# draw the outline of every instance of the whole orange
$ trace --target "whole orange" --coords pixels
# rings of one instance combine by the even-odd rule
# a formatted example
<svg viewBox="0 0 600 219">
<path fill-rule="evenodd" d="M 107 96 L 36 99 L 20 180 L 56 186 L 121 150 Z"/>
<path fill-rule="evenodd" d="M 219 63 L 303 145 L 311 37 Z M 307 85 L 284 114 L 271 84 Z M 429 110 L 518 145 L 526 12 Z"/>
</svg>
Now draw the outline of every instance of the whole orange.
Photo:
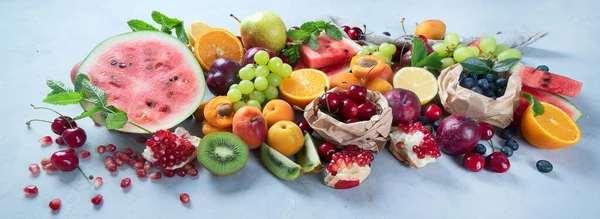
<svg viewBox="0 0 600 219">
<path fill-rule="evenodd" d="M 279 121 L 272 126 L 268 131 L 267 138 L 267 144 L 282 154 L 286 156 L 291 156 L 299 152 L 302 148 L 304 144 L 304 140 L 302 132 L 298 126 L 294 123 L 290 121 Z"/>
</svg>

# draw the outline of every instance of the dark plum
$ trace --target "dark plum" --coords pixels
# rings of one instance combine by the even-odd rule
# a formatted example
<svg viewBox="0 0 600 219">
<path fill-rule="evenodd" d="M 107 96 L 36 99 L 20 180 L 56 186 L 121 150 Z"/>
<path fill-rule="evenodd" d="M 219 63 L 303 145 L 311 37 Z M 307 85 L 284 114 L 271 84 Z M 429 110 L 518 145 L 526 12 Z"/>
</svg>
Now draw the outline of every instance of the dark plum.
<svg viewBox="0 0 600 219">
<path fill-rule="evenodd" d="M 441 149 L 446 153 L 452 155 L 464 154 L 473 150 L 481 137 L 481 128 L 477 122 L 468 116 L 459 114 L 454 114 L 444 119 L 437 129 L 437 142 Z"/>
<path fill-rule="evenodd" d="M 392 123 L 393 125 L 404 124 L 410 124 L 416 121 L 420 114 L 421 106 L 420 101 L 417 95 L 411 91 L 399 88 L 395 88 L 387 92 L 384 96 L 388 102 L 388 104 L 392 110 L 392 114 L 393 118 Z"/>
<path fill-rule="evenodd" d="M 209 71 L 207 73 L 207 79 L 206 77 L 207 86 L 211 93 L 217 96 L 227 95 L 230 86 L 240 82 L 240 78 L 238 77 L 238 73 L 242 66 L 234 60 L 229 58 L 219 58 L 214 61 L 211 66 Z"/>
<path fill-rule="evenodd" d="M 259 47 L 254 47 L 247 50 L 246 51 L 243 57 L 242 62 L 242 66 L 246 66 L 248 64 L 255 64 L 254 57 L 254 56 L 258 51 L 263 50 L 267 52 L 268 52 L 270 58 L 275 56 L 273 52 L 265 48 Z"/>
</svg>

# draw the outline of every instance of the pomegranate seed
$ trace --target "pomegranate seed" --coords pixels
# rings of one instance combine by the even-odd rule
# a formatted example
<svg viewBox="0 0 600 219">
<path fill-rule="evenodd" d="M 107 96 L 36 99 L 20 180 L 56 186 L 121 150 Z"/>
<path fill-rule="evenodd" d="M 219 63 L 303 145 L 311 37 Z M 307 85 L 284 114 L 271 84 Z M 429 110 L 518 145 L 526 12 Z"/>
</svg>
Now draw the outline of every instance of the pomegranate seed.
<svg viewBox="0 0 600 219">
<path fill-rule="evenodd" d="M 191 163 L 186 163 L 188 164 L 184 165 L 183 169 L 186 170 L 188 170 L 196 167 L 195 166 L 194 164 L 190 162 Z"/>
<path fill-rule="evenodd" d="M 175 173 L 181 177 L 184 177 L 186 174 L 185 170 L 181 169 L 183 168 L 179 168 L 175 170 Z"/>
<path fill-rule="evenodd" d="M 101 177 L 96 177 L 96 179 L 94 181 L 94 188 L 98 189 L 103 183 L 103 178 Z"/>
<path fill-rule="evenodd" d="M 108 144 L 106 147 L 107 151 L 112 153 L 113 152 L 117 151 L 116 150 L 116 146 L 112 144 Z"/>
<path fill-rule="evenodd" d="M 173 177 L 175 175 L 175 171 L 173 170 L 166 170 L 164 171 L 165 175 L 165 176 L 169 177 Z"/>
<path fill-rule="evenodd" d="M 49 204 L 50 209 L 52 209 L 54 211 L 58 211 L 60 209 L 61 205 L 61 200 L 57 198 L 53 199 Z"/>
<path fill-rule="evenodd" d="M 115 163 L 115 159 L 111 156 L 109 156 L 105 158 L 104 163 L 105 165 L 112 164 L 110 163 L 114 164 Z"/>
<path fill-rule="evenodd" d="M 32 174 L 33 175 L 38 175 L 40 171 L 40 168 L 38 164 L 32 164 L 29 166 L 29 170 Z"/>
<path fill-rule="evenodd" d="M 61 137 L 57 137 L 59 138 L 55 139 L 55 143 L 61 146 L 65 145 L 64 139 Z"/>
<path fill-rule="evenodd" d="M 127 154 L 123 153 L 121 153 L 117 152 L 116 154 L 115 152 L 115 157 L 120 160 L 124 162 L 126 162 L 130 160 L 130 158 Z"/>
<path fill-rule="evenodd" d="M 132 155 L 133 154 L 133 150 L 130 148 L 125 148 L 123 152 L 127 155 Z"/>
<path fill-rule="evenodd" d="M 52 173 L 58 171 L 56 167 L 52 164 L 51 163 L 44 165 L 42 168 L 48 173 Z"/>
<path fill-rule="evenodd" d="M 95 205 L 100 205 L 103 199 L 103 196 L 100 194 L 98 194 L 94 196 L 91 200 L 91 202 Z"/>
<path fill-rule="evenodd" d="M 180 199 L 182 203 L 186 204 L 190 202 L 190 197 L 187 193 L 183 193 L 180 195 Z"/>
<path fill-rule="evenodd" d="M 45 136 L 43 137 L 39 140 L 42 147 L 43 146 L 47 146 L 51 145 L 53 141 L 51 137 L 49 136 Z"/>
<path fill-rule="evenodd" d="M 131 183 L 131 179 L 129 178 L 126 178 L 122 179 L 122 180 L 120 184 L 121 188 L 126 188 L 130 187 Z"/>
<path fill-rule="evenodd" d="M 41 161 L 41 165 L 44 166 L 47 164 L 50 164 L 51 162 L 51 161 L 50 157 L 44 157 Z"/>
<path fill-rule="evenodd" d="M 147 140 L 145 136 L 138 136 L 136 139 L 137 142 L 140 143 L 146 143 Z"/>
<path fill-rule="evenodd" d="M 141 162 L 145 162 L 146 160 L 144 157 L 138 154 L 133 153 L 135 154 L 133 155 L 136 155 L 135 158 L 136 161 Z"/>
<path fill-rule="evenodd" d="M 145 178 L 147 174 L 146 170 L 142 169 L 137 169 L 136 171 L 136 175 L 140 178 Z"/>
<path fill-rule="evenodd" d="M 109 163 L 111 164 L 106 165 L 106 169 L 107 168 L 109 172 L 115 172 L 117 169 L 117 165 L 113 163 Z"/>
<path fill-rule="evenodd" d="M 38 192 L 38 188 L 34 185 L 28 185 L 28 186 L 24 188 L 24 193 L 27 195 L 36 195 Z"/>
<path fill-rule="evenodd" d="M 125 165 L 124 164 L 122 160 L 120 159 L 116 159 L 114 163 L 115 164 L 120 167 L 121 166 Z"/>
<path fill-rule="evenodd" d="M 144 167 L 142 167 L 146 170 L 148 170 L 152 168 L 152 163 L 151 163 L 147 161 L 144 163 Z"/>
<path fill-rule="evenodd" d="M 98 154 L 102 154 L 106 152 L 106 147 L 103 145 L 101 145 L 97 147 L 97 150 Z"/>
<path fill-rule="evenodd" d="M 150 174 L 150 178 L 153 180 L 157 180 L 161 178 L 162 176 L 163 175 L 159 172 L 154 172 Z"/>
<path fill-rule="evenodd" d="M 135 162 L 135 164 L 133 165 L 135 169 L 142 169 L 144 166 L 144 162 Z"/>
<path fill-rule="evenodd" d="M 136 162 L 135 160 L 131 159 L 128 161 L 127 162 L 130 166 L 134 166 Z"/>
<path fill-rule="evenodd" d="M 78 156 L 81 158 L 87 158 L 92 154 L 88 151 L 86 150 L 82 150 L 78 152 Z"/>
<path fill-rule="evenodd" d="M 197 176 L 198 174 L 198 170 L 194 168 L 190 169 L 189 169 L 186 171 L 188 175 L 193 176 Z"/>
</svg>

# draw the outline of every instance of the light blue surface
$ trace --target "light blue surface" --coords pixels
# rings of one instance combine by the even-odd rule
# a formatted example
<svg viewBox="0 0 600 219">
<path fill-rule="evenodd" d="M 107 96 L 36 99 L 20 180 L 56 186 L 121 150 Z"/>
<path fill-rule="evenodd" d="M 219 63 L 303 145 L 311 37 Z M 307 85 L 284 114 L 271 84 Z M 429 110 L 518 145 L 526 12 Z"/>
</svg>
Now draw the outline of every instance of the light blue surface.
<svg viewBox="0 0 600 219">
<path fill-rule="evenodd" d="M 0 130 L 3 151 L 0 160 L 0 218 L 260 218 L 599 218 L 600 210 L 597 205 L 600 200 L 600 153 L 597 146 L 600 122 L 595 114 L 600 107 L 598 66 L 599 3 L 595 1 L 473 1 L 464 0 L 446 1 L 330 1 L 311 0 L 290 2 L 222 1 L 207 3 L 203 1 L 162 1 L 158 3 L 143 1 L 55 1 L 1 0 L 0 5 L 0 19 L 3 23 L 0 38 L 0 65 L 2 69 L 0 83 L 3 103 L 0 108 L 3 121 Z M 36 163 L 56 150 L 58 146 L 40 147 L 38 138 L 52 134 L 48 124 L 38 123 L 27 129 L 24 121 L 34 118 L 54 119 L 53 113 L 31 110 L 29 103 L 39 104 L 48 91 L 44 82 L 50 78 L 68 81 L 71 67 L 86 56 L 95 45 L 109 36 L 129 31 L 125 22 L 133 17 L 151 21 L 150 12 L 157 9 L 170 16 L 174 16 L 188 22 L 196 19 L 239 33 L 239 24 L 228 16 L 231 12 L 241 18 L 261 10 L 271 10 L 279 14 L 289 27 L 328 14 L 351 18 L 367 23 L 369 30 L 399 32 L 401 17 L 407 18 L 408 30 L 413 32 L 415 22 L 433 18 L 442 19 L 450 31 L 464 35 L 484 35 L 502 31 L 550 31 L 548 36 L 524 50 L 524 61 L 530 65 L 547 64 L 552 71 L 585 82 L 581 95 L 572 101 L 587 115 L 579 122 L 583 136 L 582 141 L 574 147 L 556 151 L 539 150 L 524 143 L 511 159 L 511 170 L 504 175 L 488 172 L 472 173 L 463 169 L 461 158 L 444 155 L 434 164 L 418 170 L 405 167 L 395 160 L 387 150 L 378 155 L 372 165 L 372 173 L 359 188 L 340 191 L 323 186 L 323 175 L 307 175 L 294 182 L 285 182 L 277 179 L 261 166 L 257 157 L 252 155 L 245 169 L 230 177 L 216 177 L 201 168 L 199 178 L 184 177 L 164 178 L 157 182 L 138 179 L 131 168 L 125 168 L 112 177 L 105 169 L 102 160 L 94 151 L 98 144 L 114 143 L 119 147 L 129 146 L 141 152 L 142 146 L 134 140 L 136 136 L 114 132 L 95 126 L 87 119 L 78 123 L 88 132 L 88 140 L 84 148 L 94 152 L 92 157 L 83 160 L 81 166 L 89 174 L 104 177 L 104 185 L 97 190 L 77 172 L 48 175 L 42 172 L 39 177 L 32 177 L 27 169 L 29 164 Z M 542 175 L 534 168 L 537 159 L 546 159 L 554 163 L 554 172 Z M 47 205 L 54 197 L 62 198 L 63 204 L 59 214 L 52 214 Z M 34 198 L 24 197 L 22 190 L 28 184 L 36 184 L 41 192 Z M 93 207 L 89 200 L 97 193 L 104 194 L 104 204 L 99 208 Z M 123 177 L 132 177 L 132 188 L 126 193 L 118 186 Z M 190 194 L 192 200 L 190 208 L 183 206 L 177 197 L 183 192 Z M 82 111 L 78 106 L 59 108 L 65 114 L 76 115 Z M 183 125 L 198 133 L 201 127 L 188 119 Z"/>
</svg>

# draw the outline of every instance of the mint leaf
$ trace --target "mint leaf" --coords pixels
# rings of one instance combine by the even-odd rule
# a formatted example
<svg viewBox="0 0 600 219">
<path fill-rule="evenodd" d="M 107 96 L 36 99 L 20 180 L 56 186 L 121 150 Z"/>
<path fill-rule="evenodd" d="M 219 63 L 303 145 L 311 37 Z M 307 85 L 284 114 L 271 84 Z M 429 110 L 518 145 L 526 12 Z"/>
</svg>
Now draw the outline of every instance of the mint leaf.
<svg viewBox="0 0 600 219">
<path fill-rule="evenodd" d="M 288 43 L 289 48 L 284 51 L 283 54 L 284 55 L 289 57 L 290 61 L 290 63 L 295 63 L 299 58 L 299 52 L 302 45 L 302 43 L 300 42 L 291 42 L 293 43 Z"/>
<path fill-rule="evenodd" d="M 153 11 L 151 14 L 153 20 L 157 23 L 164 27 L 165 27 L 170 30 L 174 28 L 181 23 L 183 22 L 175 18 L 170 18 L 161 13 L 157 11 Z"/>
<path fill-rule="evenodd" d="M 132 19 L 127 22 L 128 26 L 135 32 L 136 31 L 146 31 L 144 30 L 151 31 L 158 31 L 158 29 L 147 23 L 141 20 L 136 19 Z"/>
<path fill-rule="evenodd" d="M 423 40 L 417 37 L 414 37 L 413 42 L 413 47 L 411 61 L 411 66 L 415 66 L 423 59 L 427 56 L 427 50 L 425 44 Z"/>
<path fill-rule="evenodd" d="M 485 59 L 485 61 L 489 68 L 492 68 L 494 65 L 495 64 L 493 60 L 491 59 Z"/>
<path fill-rule="evenodd" d="M 308 43 L 309 47 L 313 50 L 318 50 L 320 45 L 320 44 L 317 38 L 314 34 L 311 34 L 308 40 Z"/>
<path fill-rule="evenodd" d="M 342 36 L 343 37 L 342 33 L 338 27 L 330 23 L 327 23 L 325 27 L 325 30 L 326 34 L 336 40 L 342 40 Z"/>
<path fill-rule="evenodd" d="M 315 21 L 314 24 L 318 29 L 324 29 L 326 25 L 325 21 L 321 20 L 317 21 Z"/>
<path fill-rule="evenodd" d="M 63 82 L 54 80 L 47 80 L 46 83 L 48 87 L 52 89 L 52 91 L 46 96 L 49 96 L 60 93 L 68 92 L 72 92 L 72 89 L 65 86 Z"/>
<path fill-rule="evenodd" d="M 101 111 L 103 108 L 103 106 L 95 106 L 95 107 L 89 110 L 85 111 L 79 115 L 73 118 L 73 120 L 77 120 L 88 117 L 92 115 L 97 112 Z"/>
<path fill-rule="evenodd" d="M 125 112 L 117 108 L 113 105 L 110 105 L 102 109 L 101 113 L 102 117 L 106 119 L 110 113 L 111 114 L 121 112 L 125 113 Z"/>
<path fill-rule="evenodd" d="M 185 44 L 189 44 L 189 38 L 188 40 L 187 35 L 184 28 L 184 24 L 182 21 L 180 24 L 175 27 L 176 34 L 177 38 Z"/>
<path fill-rule="evenodd" d="M 472 73 L 485 73 L 490 72 L 490 69 L 486 63 L 480 59 L 475 57 L 470 57 L 460 62 L 464 69 Z"/>
<path fill-rule="evenodd" d="M 518 63 L 521 59 L 517 58 L 511 58 L 504 60 L 497 63 L 493 65 L 492 70 L 495 72 L 505 72 L 510 70 L 514 65 Z"/>
<path fill-rule="evenodd" d="M 316 22 L 306 22 L 301 25 L 300 30 L 304 31 L 305 32 L 311 33 L 317 30 L 318 29 L 315 23 Z"/>
<path fill-rule="evenodd" d="M 418 64 L 414 66 L 416 67 L 427 67 L 431 69 L 440 69 L 442 66 L 441 58 L 437 52 L 434 52 L 432 53 L 417 63 Z"/>
<path fill-rule="evenodd" d="M 74 83 L 74 91 L 77 92 L 81 92 L 82 90 L 82 80 L 83 82 L 85 80 L 90 81 L 89 77 L 87 75 L 83 74 L 77 74 L 75 79 L 73 83 Z"/>
<path fill-rule="evenodd" d="M 75 104 L 79 103 L 82 99 L 83 98 L 80 93 L 76 92 L 64 92 L 62 93 L 54 94 L 47 97 L 42 101 L 49 104 L 58 105 L 66 105 Z"/>
<path fill-rule="evenodd" d="M 530 104 L 534 114 L 534 117 L 537 116 L 544 114 L 545 110 L 543 105 L 533 96 L 530 94 L 526 92 L 522 92 L 523 97 L 525 97 L 528 101 Z"/>
<path fill-rule="evenodd" d="M 288 30 L 286 34 L 287 34 L 287 36 L 294 40 L 299 40 L 303 41 L 309 38 L 311 34 L 307 32 L 300 30 Z"/>
<path fill-rule="evenodd" d="M 119 111 L 119 112 L 108 114 L 106 120 L 107 125 L 105 126 L 109 129 L 119 129 L 123 127 L 128 122 L 128 118 L 126 113 L 122 111 Z"/>
<path fill-rule="evenodd" d="M 96 105 L 105 106 L 107 103 L 107 96 L 105 92 L 101 89 L 92 84 L 89 80 L 84 80 L 80 83 L 82 83 L 82 87 L 83 91 L 87 97 L 92 103 Z"/>
<path fill-rule="evenodd" d="M 169 27 L 163 26 L 161 28 L 161 32 L 171 35 L 172 33 L 171 29 L 167 28 Z"/>
</svg>

